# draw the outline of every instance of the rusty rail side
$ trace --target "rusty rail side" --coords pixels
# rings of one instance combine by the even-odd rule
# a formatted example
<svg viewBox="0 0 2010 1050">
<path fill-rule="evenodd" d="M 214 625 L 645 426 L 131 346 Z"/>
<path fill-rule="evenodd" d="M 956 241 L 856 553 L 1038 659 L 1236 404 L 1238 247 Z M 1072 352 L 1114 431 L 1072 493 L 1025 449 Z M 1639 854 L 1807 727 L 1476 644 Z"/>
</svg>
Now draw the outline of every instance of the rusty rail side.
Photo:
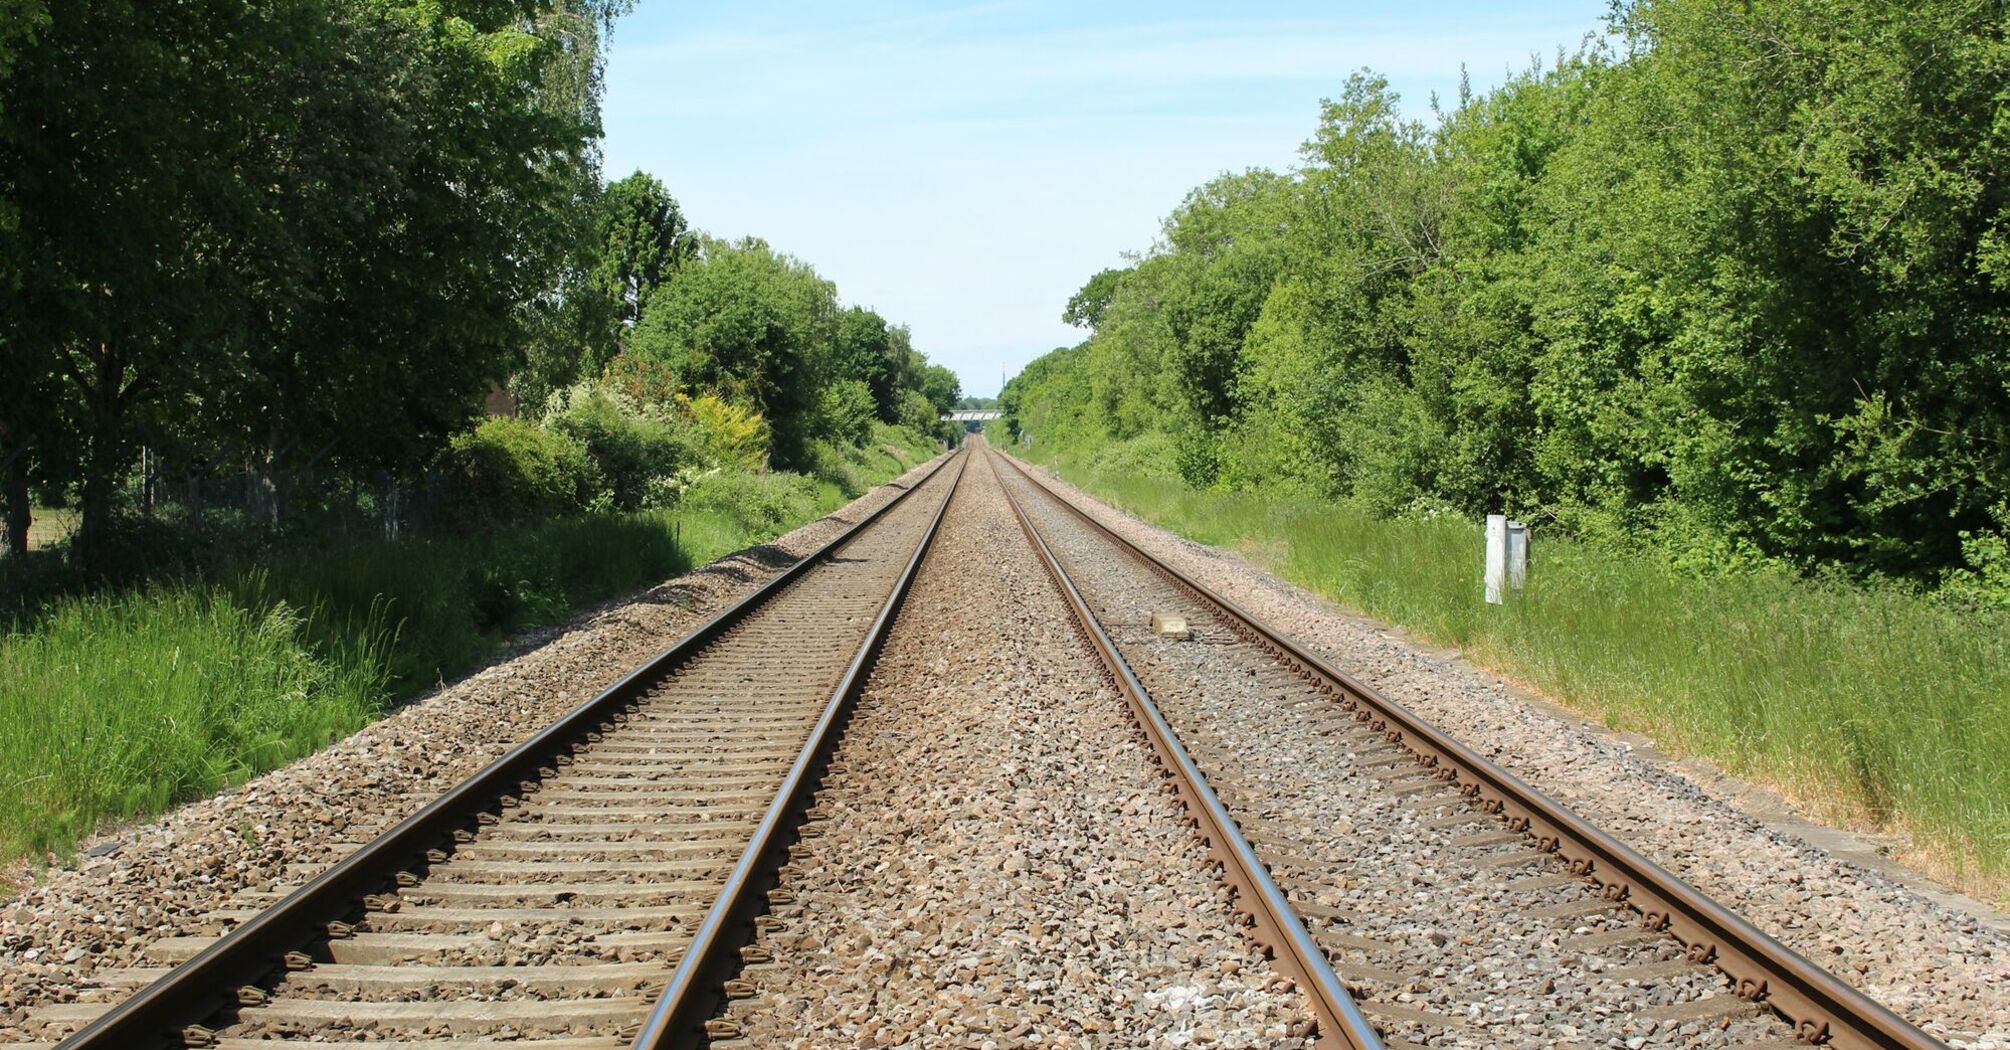
<svg viewBox="0 0 2010 1050">
<path fill-rule="evenodd" d="M 1561 855 L 1574 873 L 1599 885 L 1605 898 L 1634 908 L 1646 928 L 1667 931 L 1685 946 L 1691 961 L 1714 965 L 1731 978 L 1739 994 L 1773 1010 L 1793 1025 L 1800 1040 L 1841 1050 L 1948 1050 L 1944 1045 L 1567 808 L 1449 736 L 1413 712 L 1339 670 L 1225 598 L 1138 547 L 1059 494 L 1011 458 L 1000 454 L 1021 477 L 1149 569 L 1220 613 L 1225 623 L 1307 678 L 1372 730 L 1412 752 L 1420 762 L 1479 806 L 1503 818 L 1509 828 L 1530 835 L 1539 849 Z"/>
<path fill-rule="evenodd" d="M 739 949 L 751 940 L 754 919 L 766 908 L 766 898 L 825 771 L 873 662 L 936 536 L 968 463 L 968 453 L 959 453 L 957 472 L 922 538 L 879 611 L 753 835 L 633 1043 L 634 1050 L 680 1050 L 705 1043 L 705 1025 L 724 993 L 723 985 L 739 961 Z"/>
<path fill-rule="evenodd" d="M 1317 1045 L 1324 1050 L 1384 1050 L 1384 1043 L 1359 1009 L 1282 890 L 1276 884 L 1147 691 L 1139 681 L 1011 490 L 1000 484 L 1020 526 L 1073 613 L 1077 629 L 1093 647 L 1151 745 L 1208 848 L 1208 857 L 1221 865 L 1224 879 L 1234 891 L 1237 905 L 1254 920 L 1253 937 L 1307 996 L 1316 1020 Z"/>
<path fill-rule="evenodd" d="M 898 495 L 786 569 L 774 579 L 730 605 L 631 672 L 334 865 L 58 1044 L 57 1050 L 130 1050 L 137 1047 L 202 1044 L 205 1038 L 188 1039 L 187 1031 L 237 1001 L 241 987 L 252 986 L 282 968 L 284 954 L 325 936 L 329 923 L 358 912 L 365 895 L 392 890 L 400 873 L 424 870 L 426 850 L 450 845 L 451 836 L 543 776 L 553 760 L 617 725 L 650 685 L 862 533 L 943 469 L 955 456 L 943 459 Z"/>
</svg>

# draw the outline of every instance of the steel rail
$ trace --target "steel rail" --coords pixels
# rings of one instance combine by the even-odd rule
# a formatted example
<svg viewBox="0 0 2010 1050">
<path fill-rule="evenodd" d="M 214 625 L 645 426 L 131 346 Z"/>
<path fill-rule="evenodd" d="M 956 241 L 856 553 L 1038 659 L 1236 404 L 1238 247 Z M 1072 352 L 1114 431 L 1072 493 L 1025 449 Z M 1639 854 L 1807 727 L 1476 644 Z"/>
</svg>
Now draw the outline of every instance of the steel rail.
<svg viewBox="0 0 2010 1050">
<path fill-rule="evenodd" d="M 736 952 L 751 939 L 753 919 L 765 908 L 765 892 L 772 887 L 805 808 L 816 790 L 860 690 L 947 512 L 968 461 L 967 453 L 958 455 L 958 469 L 928 528 L 884 602 L 757 828 L 632 1045 L 635 1050 L 678 1050 L 703 1044 L 705 1021 L 715 1012 L 726 982 L 738 961 Z"/>
<path fill-rule="evenodd" d="M 1598 885 L 1604 898 L 1639 911 L 1644 927 L 1669 933 L 1685 946 L 1690 961 L 1714 965 L 1732 979 L 1738 995 L 1773 1010 L 1791 1024 L 1801 1041 L 1846 1050 L 1948 1050 L 1943 1044 L 1575 813 L 1436 728 L 1425 719 L 1330 664 L 1204 585 L 1148 553 L 1059 494 L 1010 457 L 999 453 L 1022 478 L 1161 577 L 1217 611 L 1233 629 L 1266 649 L 1392 743 L 1403 746 L 1476 805 L 1504 818 L 1509 828 L 1532 836 L 1539 850 L 1558 854 L 1574 873 Z"/>
<path fill-rule="evenodd" d="M 1209 857 L 1222 865 L 1225 880 L 1234 890 L 1238 905 L 1254 920 L 1254 939 L 1271 955 L 1273 962 L 1305 992 L 1316 1021 L 1316 1045 L 1324 1049 L 1383 1050 L 1386 1046 L 1358 1007 L 1300 917 L 1247 840 L 1145 688 L 1087 604 L 1060 561 L 1010 488 L 1000 484 L 1019 524 L 1072 611 L 1079 630 L 1093 646 L 1168 774 L 1209 849 Z"/>
<path fill-rule="evenodd" d="M 57 1044 L 56 1050 L 115 1050 L 189 1043 L 183 1032 L 237 1001 L 241 991 L 282 968 L 285 954 L 326 935 L 330 924 L 360 911 L 364 896 L 390 890 L 401 876 L 427 867 L 426 851 L 445 846 L 484 814 L 491 814 L 550 772 L 549 764 L 616 726 L 650 686 L 864 532 L 958 457 L 945 458 L 903 491 L 751 593 L 738 600 L 623 677 L 223 937 Z"/>
</svg>

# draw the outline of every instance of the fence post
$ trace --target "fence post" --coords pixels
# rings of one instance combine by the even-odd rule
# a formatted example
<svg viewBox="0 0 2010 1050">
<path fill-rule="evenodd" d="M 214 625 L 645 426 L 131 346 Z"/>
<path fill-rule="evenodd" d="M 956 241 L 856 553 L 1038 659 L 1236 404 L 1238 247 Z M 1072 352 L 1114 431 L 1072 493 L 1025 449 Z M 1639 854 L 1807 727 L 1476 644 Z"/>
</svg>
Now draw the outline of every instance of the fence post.
<svg viewBox="0 0 2010 1050">
<path fill-rule="evenodd" d="M 1485 601 L 1491 604 L 1501 604 L 1503 600 L 1502 592 L 1506 574 L 1508 557 L 1508 534 L 1507 519 L 1504 514 L 1489 514 L 1486 518 L 1484 575 Z"/>
<path fill-rule="evenodd" d="M 1525 523 L 1509 519 L 1506 523 L 1507 537 L 1507 572 L 1509 584 L 1518 591 L 1525 587 L 1529 552 L 1529 530 Z"/>
</svg>

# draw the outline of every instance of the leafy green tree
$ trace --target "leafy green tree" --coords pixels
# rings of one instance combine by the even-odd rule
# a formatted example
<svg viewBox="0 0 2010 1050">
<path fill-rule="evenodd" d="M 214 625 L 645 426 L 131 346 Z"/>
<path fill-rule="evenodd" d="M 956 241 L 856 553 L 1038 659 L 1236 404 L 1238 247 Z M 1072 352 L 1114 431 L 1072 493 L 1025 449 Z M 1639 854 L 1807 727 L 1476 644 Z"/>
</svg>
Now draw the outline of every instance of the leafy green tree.
<svg viewBox="0 0 2010 1050">
<path fill-rule="evenodd" d="M 834 347 L 838 315 L 835 288 L 806 264 L 772 250 L 765 242 L 751 238 L 736 242 L 707 242 L 699 258 L 686 265 L 679 277 L 654 296 L 631 340 L 630 354 L 666 367 L 686 394 L 715 393 L 757 409 L 773 426 L 776 457 L 786 465 L 805 462 L 821 385 Z"/>
<path fill-rule="evenodd" d="M 945 366 L 927 363 L 921 370 L 918 388 L 939 415 L 952 411 L 961 395 L 960 381 L 954 372 Z"/>
<path fill-rule="evenodd" d="M 167 6 L 116 2 L 57 6 L 16 55 L 0 97 L 10 133 L 0 143 L 0 178 L 17 210 L 9 237 L 16 292 L 3 321 L 12 375 L 59 375 L 75 405 L 84 480 L 78 552 L 88 566 L 103 548 L 115 481 L 132 447 L 137 416 L 203 387 L 216 357 L 201 350 L 227 334 L 246 290 L 226 251 L 247 232 L 251 190 L 230 167 L 238 146 L 236 125 L 269 121 L 271 98 L 254 81 L 288 39 L 299 5 L 286 5 L 259 18 L 231 5 Z M 36 436 L 15 434 L 7 439 L 16 448 L 48 449 Z"/>
<path fill-rule="evenodd" d="M 168 6 L 115 2 L 57 7 L 20 52 L 0 91 L 11 133 L 0 141 L 0 171 L 20 214 L 5 251 L 20 279 L 0 339 L 27 374 L 59 376 L 74 407 L 82 523 L 75 550 L 87 574 L 100 562 L 118 483 L 139 442 L 233 447 L 268 480 L 315 468 L 331 455 L 355 468 L 419 465 L 469 418 L 484 386 L 503 375 L 522 338 L 518 308 L 548 287 L 565 205 L 589 156 L 590 120 L 545 96 L 548 71 L 572 57 L 569 19 L 536 2 L 421 4 L 318 0 Z M 8 442 L 45 451 L 58 443 L 9 436 Z M 285 494 L 266 484 L 275 517 Z"/>
<path fill-rule="evenodd" d="M 904 330 L 897 330 L 876 312 L 855 305 L 843 311 L 838 320 L 835 352 L 830 372 L 836 378 L 857 380 L 865 384 L 878 418 L 891 423 L 897 418 L 902 373 L 908 351 Z"/>
<path fill-rule="evenodd" d="M 1898 17 L 1871 0 L 1748 4 L 1724 0 L 1639 0 L 1615 8 L 1612 37 L 1478 96 L 1465 91 L 1435 127 L 1404 117 L 1385 80 L 1364 71 L 1324 106 L 1297 173 L 1227 176 L 1198 189 L 1168 218 L 1161 242 L 1127 271 L 1098 273 L 1070 303 L 1064 318 L 1092 329 L 1084 346 L 1054 353 L 1016 378 L 1002 397 L 1014 428 L 1060 444 L 1145 440 L 1199 484 L 1303 484 L 1393 513 L 1414 506 L 1541 513 L 1593 535 L 1656 535 L 1698 566 L 1767 560 L 1923 577 L 1992 558 L 1992 512 L 2010 491 L 2009 195 L 1999 88 L 2010 61 L 2001 6 L 1933 0 Z"/>
<path fill-rule="evenodd" d="M 1103 314 L 1129 270 L 1125 269 L 1105 269 L 1090 278 L 1078 292 L 1068 300 L 1062 315 L 1063 322 L 1078 327 L 1094 329 L 1100 325 Z"/>
<path fill-rule="evenodd" d="M 654 176 L 638 171 L 607 186 L 598 203 L 595 245 L 598 253 L 591 270 L 590 286 L 611 304 L 619 329 L 614 344 L 618 353 L 621 331 L 632 328 L 640 321 L 649 299 L 696 251 L 696 240 L 675 200 Z"/>
</svg>

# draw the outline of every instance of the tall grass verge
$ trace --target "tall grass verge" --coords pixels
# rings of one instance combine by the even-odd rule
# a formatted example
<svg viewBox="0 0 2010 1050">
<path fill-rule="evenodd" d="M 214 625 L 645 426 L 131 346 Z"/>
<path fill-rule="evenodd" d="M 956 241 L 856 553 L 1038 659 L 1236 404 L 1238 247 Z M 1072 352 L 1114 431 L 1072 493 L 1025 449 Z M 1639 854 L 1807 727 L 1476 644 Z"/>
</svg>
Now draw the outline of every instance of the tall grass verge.
<svg viewBox="0 0 2010 1050">
<path fill-rule="evenodd" d="M 398 698 L 476 667 L 493 656 L 513 631 L 565 621 L 578 607 L 660 581 L 816 518 L 933 453 L 894 446 L 844 455 L 842 477 L 720 475 L 700 486 L 675 510 L 593 514 L 504 527 L 489 532 L 278 555 L 207 577 L 162 581 L 132 592 L 59 597 L 0 637 L 0 861 L 44 852 L 65 853 L 103 819 L 146 816 L 246 779 L 318 749 L 368 723 Z"/>
<path fill-rule="evenodd" d="M 1527 589 L 1502 606 L 1485 605 L 1480 587 L 1481 533 L 1478 523 L 1449 518 L 1380 519 L 1354 507 L 1300 495 L 1197 492 L 1171 478 L 1078 457 L 1042 455 L 1071 480 L 1120 507 L 1202 543 L 1239 549 L 1283 577 L 1524 681 L 1615 726 L 1645 732 L 1672 750 L 1705 756 L 1740 775 L 1774 784 L 1835 819 L 1910 833 L 1955 880 L 2000 897 L 2010 883 L 2010 617 L 1953 608 L 1903 588 L 1811 580 L 1782 572 L 1689 576 L 1655 559 L 1549 537 L 1536 539 Z"/>
<path fill-rule="evenodd" d="M 157 812 L 172 802 L 210 792 L 324 745 L 370 721 L 383 705 L 382 631 L 361 623 L 351 646 L 315 654 L 298 641 L 309 619 L 283 600 L 248 609 L 221 587 L 176 587 L 122 597 L 66 599 L 33 632 L 0 638 L 0 793 L 0 855 L 67 848 L 99 819 Z"/>
</svg>

